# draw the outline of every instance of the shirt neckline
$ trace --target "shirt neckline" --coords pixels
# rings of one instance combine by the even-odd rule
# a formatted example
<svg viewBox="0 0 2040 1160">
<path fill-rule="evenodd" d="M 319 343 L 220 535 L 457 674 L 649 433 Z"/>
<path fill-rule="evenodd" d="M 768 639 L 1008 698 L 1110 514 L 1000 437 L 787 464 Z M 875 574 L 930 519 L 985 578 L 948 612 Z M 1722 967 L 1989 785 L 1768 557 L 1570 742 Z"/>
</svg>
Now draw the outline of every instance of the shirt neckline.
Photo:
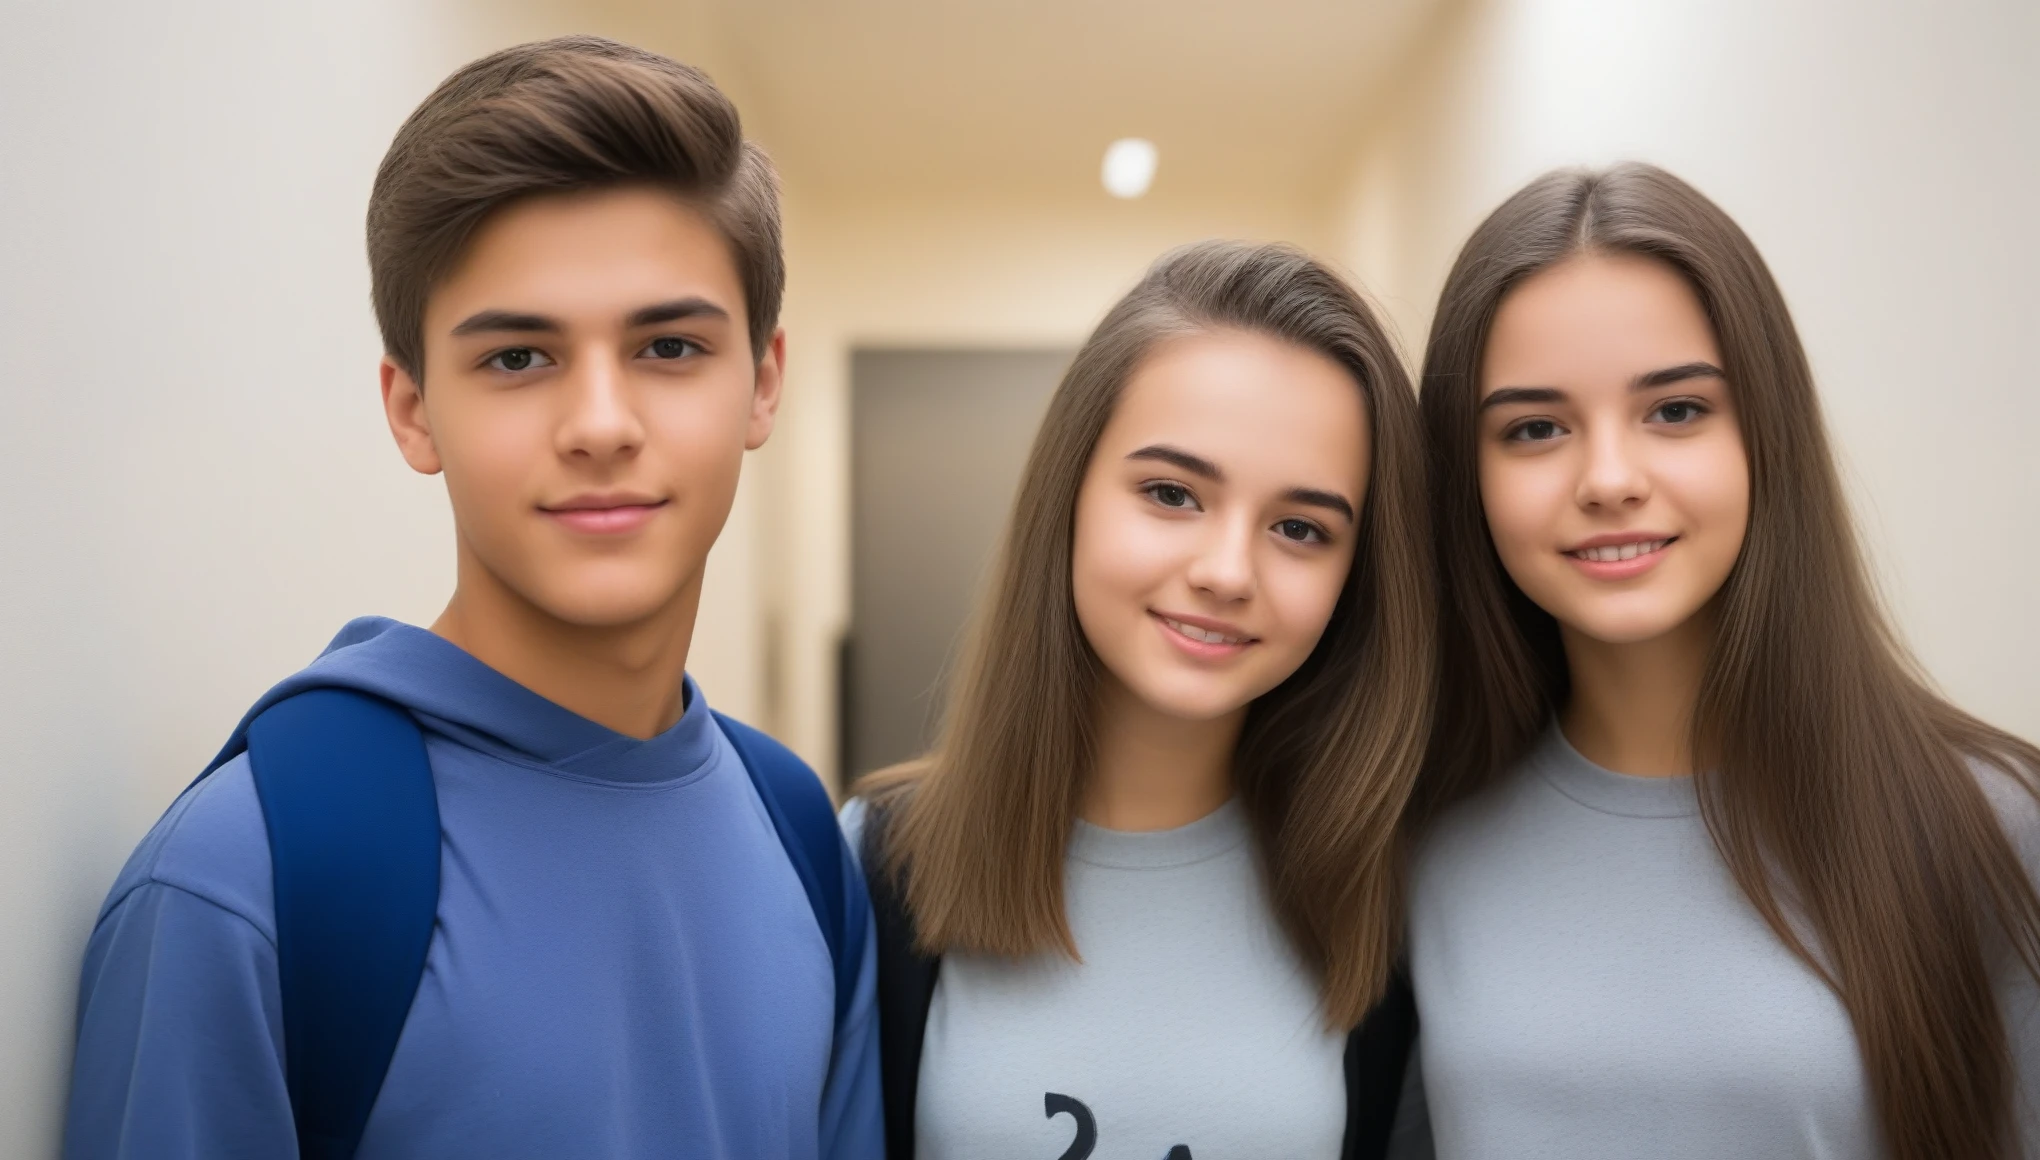
<svg viewBox="0 0 2040 1160">
<path fill-rule="evenodd" d="M 466 747 L 580 781 L 624 787 L 671 787 L 707 773 L 721 749 L 721 731 L 695 682 L 683 673 L 683 711 L 679 721 L 653 738 L 639 739 L 616 731 L 565 708 L 498 671 L 450 641 L 426 629 L 383 618 L 359 618 L 345 626 L 320 658 L 286 683 L 334 684 L 360 688 L 395 701 Z"/>
<path fill-rule="evenodd" d="M 1636 776 L 1611 771 L 1588 760 L 1575 749 L 1554 720 L 1533 755 L 1531 765 L 1541 777 L 1562 795 L 1585 807 L 1610 815 L 1641 818 L 1675 818 L 1697 816 L 1700 811 L 1695 781 L 1691 776 Z"/>
<path fill-rule="evenodd" d="M 1237 799 L 1232 799 L 1204 817 L 1183 826 L 1159 831 L 1122 831 L 1097 826 L 1079 819 L 1075 822 L 1067 853 L 1071 859 L 1106 868 L 1147 870 L 1171 868 L 1209 860 L 1239 847 L 1250 835 L 1250 828 Z"/>
</svg>

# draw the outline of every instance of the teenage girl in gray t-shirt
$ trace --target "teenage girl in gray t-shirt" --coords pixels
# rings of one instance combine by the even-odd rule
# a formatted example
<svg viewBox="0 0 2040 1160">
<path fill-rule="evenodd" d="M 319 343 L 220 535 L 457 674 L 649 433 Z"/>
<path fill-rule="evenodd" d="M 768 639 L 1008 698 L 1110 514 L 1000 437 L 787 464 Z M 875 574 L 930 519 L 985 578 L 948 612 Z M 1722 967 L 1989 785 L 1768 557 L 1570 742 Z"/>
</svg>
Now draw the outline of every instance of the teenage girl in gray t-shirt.
<svg viewBox="0 0 2040 1160">
<path fill-rule="evenodd" d="M 895 1160 L 1340 1160 L 1384 1153 L 1413 1031 L 1408 997 L 1395 970 L 1401 922 L 1397 827 L 1423 748 L 1435 666 L 1416 403 L 1392 345 L 1355 292 L 1328 269 L 1288 247 L 1209 242 L 1165 255 L 1086 341 L 1052 399 L 1023 475 L 1005 545 L 950 691 L 941 739 L 926 758 L 864 782 L 844 817 L 870 874 L 879 918 L 879 985 L 890 1156 Z"/>
<path fill-rule="evenodd" d="M 1806 360 L 1780 292 L 1746 235 L 1698 192 L 1655 167 L 1548 174 L 1505 202 L 1468 241 L 1445 287 L 1427 356 L 1421 405 L 1433 454 L 1435 523 L 1445 609 L 1444 686 L 1412 880 L 1410 958 L 1422 1022 L 1421 1074 L 1438 1156 L 1453 1160 L 1733 1157 L 1978 1160 L 2040 1154 L 2040 903 L 2033 884 L 2040 862 L 2039 750 L 1954 708 L 1925 685 L 1881 617 L 1854 543 Z"/>
</svg>

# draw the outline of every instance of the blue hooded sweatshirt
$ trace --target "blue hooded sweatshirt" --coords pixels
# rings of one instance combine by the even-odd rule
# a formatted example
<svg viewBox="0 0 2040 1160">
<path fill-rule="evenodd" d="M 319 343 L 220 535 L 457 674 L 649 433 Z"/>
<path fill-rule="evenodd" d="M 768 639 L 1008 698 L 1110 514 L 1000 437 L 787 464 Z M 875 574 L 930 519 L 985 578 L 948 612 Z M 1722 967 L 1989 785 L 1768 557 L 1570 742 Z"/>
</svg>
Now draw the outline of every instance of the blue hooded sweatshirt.
<svg viewBox="0 0 2040 1160">
<path fill-rule="evenodd" d="M 386 619 L 352 621 L 313 665 L 274 688 L 256 707 L 322 685 L 367 691 L 407 707 L 423 728 L 443 827 L 438 918 L 420 987 L 361 1142 L 358 1160 L 452 1157 L 779 1160 L 879 1160 L 882 1141 L 870 947 L 847 1016 L 836 1026 L 832 959 L 800 881 L 744 768 L 690 679 L 682 720 L 652 740 L 630 739 L 545 700 L 435 634 Z M 298 1155 L 285 1084 L 270 856 L 263 816 L 245 753 L 186 790 L 143 841 L 115 883 L 87 947 L 64 1154 L 74 1160 L 273 1160 Z"/>
</svg>

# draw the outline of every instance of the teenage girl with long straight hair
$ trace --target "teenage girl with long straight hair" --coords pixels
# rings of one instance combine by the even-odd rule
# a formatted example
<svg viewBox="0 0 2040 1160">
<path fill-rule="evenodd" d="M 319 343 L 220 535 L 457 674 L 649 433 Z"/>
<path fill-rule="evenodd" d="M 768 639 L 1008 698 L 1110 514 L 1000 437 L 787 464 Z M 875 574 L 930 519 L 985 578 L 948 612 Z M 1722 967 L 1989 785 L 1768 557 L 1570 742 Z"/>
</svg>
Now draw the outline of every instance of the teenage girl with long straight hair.
<svg viewBox="0 0 2040 1160">
<path fill-rule="evenodd" d="M 1078 353 L 1052 400 L 1025 468 L 1005 541 L 953 683 L 939 741 L 924 759 L 865 780 L 845 814 L 876 892 L 889 1156 L 941 1160 L 1379 1156 L 1385 1150 L 1413 1030 L 1407 986 L 1396 974 L 1402 911 L 1398 824 L 1422 759 L 1433 693 L 1434 611 L 1415 398 L 1390 341 L 1355 291 L 1324 267 L 1288 247 L 1211 242 L 1166 254 L 1104 320 Z"/>
<path fill-rule="evenodd" d="M 1808 364 L 1779 289 L 1747 236 L 1713 203 L 1663 170 L 1636 164 L 1546 175 L 1506 201 L 1470 238 L 1449 277 L 1432 330 L 1421 388 L 1443 593 L 1443 686 L 1431 757 L 1414 816 L 1420 837 L 1411 877 L 1410 959 L 1423 1026 L 1422 1075 L 1439 1155 L 1450 1160 L 1540 1157 L 1891 1157 L 1895 1160 L 1991 1160 L 2035 1153 L 2040 1070 L 2040 806 L 2034 784 L 2040 750 L 1960 711 L 1934 692 L 1887 627 L 1866 577 L 1830 453 Z"/>
</svg>

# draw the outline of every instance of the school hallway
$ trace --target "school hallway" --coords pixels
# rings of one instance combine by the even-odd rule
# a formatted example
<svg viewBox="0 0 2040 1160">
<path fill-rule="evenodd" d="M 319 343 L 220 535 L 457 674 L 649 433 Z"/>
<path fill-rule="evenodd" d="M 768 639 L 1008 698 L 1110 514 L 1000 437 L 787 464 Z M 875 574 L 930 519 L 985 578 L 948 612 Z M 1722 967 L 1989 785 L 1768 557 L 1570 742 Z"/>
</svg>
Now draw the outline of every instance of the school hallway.
<svg viewBox="0 0 2040 1160">
<path fill-rule="evenodd" d="M 2027 0 L 1260 0 L 1002 0 L 974 5 L 932 0 L 375 0 L 297 6 L 232 0 L 56 6 L 14 0 L 0 11 L 0 109 L 6 121 L 0 343 L 10 357 L 0 435 L 0 725 L 8 766 L 0 859 L 0 1157 L 56 1156 L 81 955 L 99 903 L 135 842 L 209 759 L 245 708 L 358 614 L 429 624 L 453 586 L 443 484 L 404 469 L 378 407 L 362 216 L 376 165 L 398 123 L 450 69 L 492 48 L 567 32 L 602 33 L 700 65 L 728 92 L 781 171 L 786 206 L 788 382 L 778 430 L 752 458 L 710 567 L 688 668 L 719 709 L 775 733 L 838 786 L 925 743 L 948 660 L 1059 368 L 1110 304 L 1168 247 L 1213 236 L 1290 241 L 1348 271 L 1391 322 L 1414 367 L 1456 247 L 1502 197 L 1551 166 L 1648 159 L 1688 179 L 1738 219 L 1773 266 L 1807 344 L 1864 539 L 1898 623 L 1928 673 L 1964 709 L 2030 738 L 2040 734 L 2040 624 L 2027 593 L 2040 566 L 2025 334 L 2040 311 L 2040 72 L 2040 7 Z"/>
</svg>

